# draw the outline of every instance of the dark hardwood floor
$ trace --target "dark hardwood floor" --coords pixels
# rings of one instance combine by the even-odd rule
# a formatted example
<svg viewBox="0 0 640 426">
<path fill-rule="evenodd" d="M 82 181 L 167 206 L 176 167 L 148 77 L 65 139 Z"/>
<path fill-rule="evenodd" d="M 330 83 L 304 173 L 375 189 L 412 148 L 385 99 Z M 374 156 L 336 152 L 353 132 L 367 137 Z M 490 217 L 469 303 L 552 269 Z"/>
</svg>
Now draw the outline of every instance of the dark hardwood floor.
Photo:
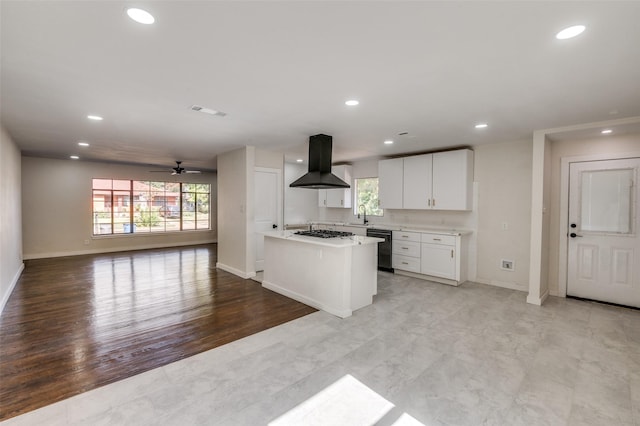
<svg viewBox="0 0 640 426">
<path fill-rule="evenodd" d="M 199 353 L 314 312 L 312 308 L 265 289 L 252 280 L 245 280 L 215 268 L 217 245 L 206 245 L 25 261 L 24 271 L 0 318 L 0 421 L 75 395 Z"/>
</svg>

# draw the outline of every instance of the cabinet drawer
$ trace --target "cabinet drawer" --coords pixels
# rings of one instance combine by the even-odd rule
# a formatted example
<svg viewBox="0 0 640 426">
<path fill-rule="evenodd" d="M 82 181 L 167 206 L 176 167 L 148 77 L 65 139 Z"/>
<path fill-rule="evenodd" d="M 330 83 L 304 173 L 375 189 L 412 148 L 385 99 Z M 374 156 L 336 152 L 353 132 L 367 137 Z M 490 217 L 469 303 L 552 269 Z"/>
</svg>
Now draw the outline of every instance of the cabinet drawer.
<svg viewBox="0 0 640 426">
<path fill-rule="evenodd" d="M 392 253 L 400 255 L 414 257 L 419 258 L 421 253 L 420 248 L 420 243 L 407 241 L 399 241 L 397 240 L 393 242 L 392 249 Z"/>
<path fill-rule="evenodd" d="M 393 240 L 403 241 L 407 241 L 420 242 L 421 240 L 421 233 L 411 232 L 397 231 L 393 231 Z"/>
<path fill-rule="evenodd" d="M 421 267 L 421 263 L 419 258 L 410 257 L 406 256 L 398 255 L 394 254 L 392 257 L 392 267 L 395 269 L 403 270 L 418 273 L 420 273 Z"/>
<path fill-rule="evenodd" d="M 423 233 L 421 239 L 422 243 L 440 244 L 445 245 L 454 245 L 455 247 L 457 237 L 452 235 L 448 235 L 434 234 Z"/>
</svg>

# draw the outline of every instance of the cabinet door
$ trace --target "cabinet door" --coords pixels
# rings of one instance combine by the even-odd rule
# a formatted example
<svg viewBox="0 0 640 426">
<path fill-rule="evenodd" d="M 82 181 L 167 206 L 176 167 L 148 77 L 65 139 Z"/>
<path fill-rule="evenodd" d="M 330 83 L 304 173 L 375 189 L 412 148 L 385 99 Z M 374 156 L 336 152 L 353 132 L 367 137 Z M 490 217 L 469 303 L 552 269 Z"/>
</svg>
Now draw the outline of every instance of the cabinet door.
<svg viewBox="0 0 640 426">
<path fill-rule="evenodd" d="M 352 192 L 350 188 L 345 189 L 326 189 L 326 207 L 339 208 L 351 208 L 352 204 L 351 196 Z M 352 185 L 351 172 L 351 166 L 346 165 L 332 166 L 332 173 L 350 185 Z"/>
<path fill-rule="evenodd" d="M 433 185 L 432 208 L 440 210 L 472 210 L 473 159 L 473 151 L 469 150 L 458 150 L 433 154 Z"/>
<path fill-rule="evenodd" d="M 382 209 L 399 209 L 403 208 L 403 158 L 395 158 L 397 159 L 382 160 L 378 162 L 379 194 L 379 204 Z"/>
<path fill-rule="evenodd" d="M 406 209 L 431 209 L 432 199 L 432 154 L 423 155 L 404 157 L 403 186 L 403 207 Z"/>
<path fill-rule="evenodd" d="M 318 206 L 321 207 L 327 207 L 327 190 L 325 189 L 319 189 L 318 192 Z"/>
<path fill-rule="evenodd" d="M 326 198 L 326 207 L 341 208 L 345 207 L 344 203 L 345 201 L 345 191 L 347 190 L 341 189 L 327 189 L 326 192 L 327 193 Z"/>
<path fill-rule="evenodd" d="M 455 247 L 451 246 L 432 244 L 424 244 L 423 242 L 421 252 L 421 273 L 432 276 L 456 280 L 456 258 Z"/>
</svg>

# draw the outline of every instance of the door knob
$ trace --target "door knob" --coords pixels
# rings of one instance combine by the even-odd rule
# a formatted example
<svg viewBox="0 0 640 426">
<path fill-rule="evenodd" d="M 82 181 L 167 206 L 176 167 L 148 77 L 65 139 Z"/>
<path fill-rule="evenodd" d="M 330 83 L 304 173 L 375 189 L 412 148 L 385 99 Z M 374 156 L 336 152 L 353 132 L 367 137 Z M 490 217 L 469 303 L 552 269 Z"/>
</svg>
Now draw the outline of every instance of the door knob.
<svg viewBox="0 0 640 426">
<path fill-rule="evenodd" d="M 574 223 L 573 223 L 571 224 L 570 225 L 571 228 L 575 228 L 578 226 Z"/>
<path fill-rule="evenodd" d="M 272 227 L 274 229 L 275 229 L 279 226 L 277 224 L 273 224 Z"/>
<path fill-rule="evenodd" d="M 571 238 L 582 237 L 582 235 L 579 235 L 575 233 L 571 233 L 570 236 Z"/>
</svg>

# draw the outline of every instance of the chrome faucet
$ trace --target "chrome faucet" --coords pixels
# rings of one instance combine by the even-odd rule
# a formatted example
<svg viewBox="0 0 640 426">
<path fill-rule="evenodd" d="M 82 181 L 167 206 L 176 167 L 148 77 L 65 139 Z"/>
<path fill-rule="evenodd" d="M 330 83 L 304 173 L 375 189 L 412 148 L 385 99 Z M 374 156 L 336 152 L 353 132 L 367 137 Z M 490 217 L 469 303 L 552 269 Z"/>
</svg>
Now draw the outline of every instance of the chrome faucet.
<svg viewBox="0 0 640 426">
<path fill-rule="evenodd" d="M 363 210 L 363 215 L 364 219 L 363 224 L 366 225 L 368 224 L 368 220 L 366 214 L 366 206 L 363 204 L 362 203 L 359 207 L 358 211 Z M 360 213 L 358 212 L 358 216 L 356 217 L 360 218 Z"/>
</svg>

